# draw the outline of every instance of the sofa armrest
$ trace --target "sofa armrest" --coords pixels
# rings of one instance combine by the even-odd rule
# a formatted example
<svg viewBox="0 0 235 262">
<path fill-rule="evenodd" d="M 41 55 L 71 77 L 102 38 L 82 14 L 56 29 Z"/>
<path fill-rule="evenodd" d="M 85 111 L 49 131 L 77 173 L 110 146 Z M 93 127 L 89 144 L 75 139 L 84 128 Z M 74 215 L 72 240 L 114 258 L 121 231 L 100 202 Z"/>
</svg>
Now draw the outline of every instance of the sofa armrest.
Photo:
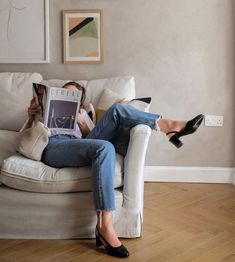
<svg viewBox="0 0 235 262">
<path fill-rule="evenodd" d="M 130 134 L 130 139 L 128 148 L 127 153 L 124 160 L 124 177 L 123 196 L 124 200 L 123 203 L 123 207 L 139 210 L 142 215 L 143 209 L 143 204 L 144 182 L 144 167 L 147 148 L 149 139 L 151 132 L 151 128 L 146 125 L 138 125 L 131 129 Z"/>
</svg>

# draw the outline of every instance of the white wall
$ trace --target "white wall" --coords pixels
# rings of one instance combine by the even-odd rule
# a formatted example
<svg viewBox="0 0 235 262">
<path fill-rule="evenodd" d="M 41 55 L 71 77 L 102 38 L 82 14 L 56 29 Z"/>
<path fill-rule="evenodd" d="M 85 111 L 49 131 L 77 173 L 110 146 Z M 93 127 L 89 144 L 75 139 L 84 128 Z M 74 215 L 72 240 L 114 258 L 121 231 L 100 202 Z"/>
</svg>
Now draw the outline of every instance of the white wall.
<svg viewBox="0 0 235 262">
<path fill-rule="evenodd" d="M 50 0 L 50 42 L 51 64 L 0 64 L 0 71 L 38 71 L 46 78 L 81 79 L 91 79 L 122 75 L 134 75 L 136 79 L 137 96 L 152 96 L 153 100 L 151 111 L 159 113 L 165 118 L 189 119 L 200 113 L 224 115 L 224 128 L 200 128 L 196 135 L 183 138 L 185 144 L 183 148 L 178 150 L 171 145 L 164 136 L 153 133 L 148 151 L 146 165 L 181 166 L 208 166 L 229 167 L 234 166 L 234 149 L 235 144 L 234 131 L 235 127 L 234 116 L 234 78 L 235 18 L 235 0 L 108 0 L 59 0 Z M 105 60 L 103 65 L 62 65 L 62 18 L 61 11 L 67 9 L 90 9 L 102 9 L 104 13 L 104 39 Z"/>
</svg>

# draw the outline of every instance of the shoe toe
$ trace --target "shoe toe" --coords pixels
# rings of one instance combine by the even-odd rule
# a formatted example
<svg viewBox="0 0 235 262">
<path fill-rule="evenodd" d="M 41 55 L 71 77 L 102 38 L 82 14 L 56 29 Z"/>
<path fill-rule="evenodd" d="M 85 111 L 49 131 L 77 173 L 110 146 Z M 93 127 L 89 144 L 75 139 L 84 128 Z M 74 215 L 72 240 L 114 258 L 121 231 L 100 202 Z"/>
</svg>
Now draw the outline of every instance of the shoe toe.
<svg viewBox="0 0 235 262">
<path fill-rule="evenodd" d="M 118 257 L 121 258 L 125 258 L 129 256 L 129 252 L 125 246 L 123 245 L 121 245 L 121 246 L 117 248 L 107 249 L 108 253 L 112 256 Z"/>
</svg>

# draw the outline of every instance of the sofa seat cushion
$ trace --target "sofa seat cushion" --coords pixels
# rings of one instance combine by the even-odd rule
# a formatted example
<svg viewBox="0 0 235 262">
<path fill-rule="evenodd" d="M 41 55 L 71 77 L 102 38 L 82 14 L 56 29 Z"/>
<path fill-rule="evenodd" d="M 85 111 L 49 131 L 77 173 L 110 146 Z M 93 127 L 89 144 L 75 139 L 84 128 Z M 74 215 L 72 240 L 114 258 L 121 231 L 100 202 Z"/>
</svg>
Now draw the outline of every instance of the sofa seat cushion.
<svg viewBox="0 0 235 262">
<path fill-rule="evenodd" d="M 14 144 L 16 139 L 18 135 L 18 132 L 14 131 L 0 130 L 0 166 L 1 167 L 3 160 L 14 154 L 16 154 L 16 152 L 14 148 Z"/>
<path fill-rule="evenodd" d="M 74 168 L 63 168 L 59 169 L 50 167 L 39 161 L 35 161 L 24 157 L 20 155 L 13 155 L 3 161 L 0 178 L 1 182 L 7 186 L 25 191 L 51 193 L 73 192 L 86 191 L 92 191 L 91 184 L 91 166 L 84 167 Z M 123 163 L 123 157 L 117 154 L 116 157 L 116 172 L 114 181 L 115 189 L 123 185 L 122 177 Z"/>
</svg>

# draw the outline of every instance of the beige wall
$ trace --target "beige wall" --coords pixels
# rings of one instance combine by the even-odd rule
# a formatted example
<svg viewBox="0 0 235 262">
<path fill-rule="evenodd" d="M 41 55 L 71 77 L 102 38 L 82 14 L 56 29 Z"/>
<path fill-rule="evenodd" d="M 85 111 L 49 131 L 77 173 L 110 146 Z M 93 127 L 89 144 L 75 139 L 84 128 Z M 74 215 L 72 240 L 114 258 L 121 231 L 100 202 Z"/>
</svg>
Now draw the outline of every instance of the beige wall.
<svg viewBox="0 0 235 262">
<path fill-rule="evenodd" d="M 234 130 L 235 126 L 234 117 L 234 91 L 235 27 L 235 0 L 229 0 L 88 0 L 63 0 L 50 0 L 50 42 L 51 64 L 0 64 L 0 71 L 38 71 L 46 78 L 81 79 L 91 79 L 122 75 L 132 75 L 136 77 L 137 96 L 152 96 L 153 100 L 151 111 L 159 113 L 168 118 L 188 119 L 199 113 L 224 115 L 224 128 L 207 128 L 203 126 L 195 136 L 185 137 L 185 146 L 179 150 L 173 147 L 164 136 L 153 133 L 148 151 L 146 165 L 209 166 L 216 166 L 227 167 L 234 166 L 234 151 L 235 145 Z M 104 10 L 105 60 L 104 64 L 98 65 L 62 65 L 62 26 L 61 11 L 65 9 L 75 9 L 96 8 Z"/>
</svg>

